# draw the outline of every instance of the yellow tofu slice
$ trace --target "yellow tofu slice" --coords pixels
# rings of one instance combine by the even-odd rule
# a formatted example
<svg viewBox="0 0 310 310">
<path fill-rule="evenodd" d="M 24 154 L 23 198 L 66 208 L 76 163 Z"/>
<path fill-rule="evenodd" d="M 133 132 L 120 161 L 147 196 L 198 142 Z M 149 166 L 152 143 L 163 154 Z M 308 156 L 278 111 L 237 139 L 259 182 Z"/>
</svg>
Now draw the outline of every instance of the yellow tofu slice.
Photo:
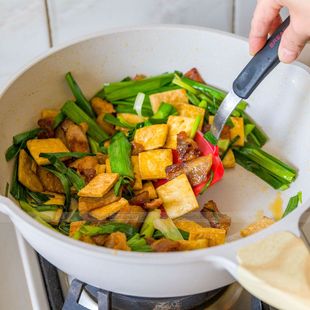
<svg viewBox="0 0 310 310">
<path fill-rule="evenodd" d="M 60 111 L 56 109 L 43 109 L 41 112 L 41 119 L 52 118 L 54 119 L 58 114 Z"/>
<path fill-rule="evenodd" d="M 171 104 L 172 105 L 177 108 L 181 104 L 188 104 L 188 98 L 184 89 L 176 89 L 178 90 L 174 90 L 153 94 L 149 96 L 153 112 L 156 113 L 158 110 L 162 102 Z"/>
<path fill-rule="evenodd" d="M 198 231 L 204 227 L 193 221 L 183 218 L 178 218 L 180 219 L 176 219 L 174 222 L 177 228 L 185 231 L 190 233 Z"/>
<path fill-rule="evenodd" d="M 65 195 L 60 194 L 56 193 L 48 192 L 42 192 L 45 194 L 53 196 L 54 197 L 52 197 L 47 201 L 43 204 L 50 205 L 64 205 L 65 201 Z"/>
<path fill-rule="evenodd" d="M 106 168 L 106 173 L 112 173 L 110 162 L 109 158 L 107 158 L 105 162 Z"/>
<path fill-rule="evenodd" d="M 265 216 L 263 216 L 263 217 L 254 223 L 251 224 L 246 227 L 240 231 L 240 235 L 243 237 L 245 237 L 255 233 L 266 228 L 275 223 L 276 222 L 272 219 Z"/>
<path fill-rule="evenodd" d="M 118 212 L 122 208 L 129 204 L 127 200 L 123 198 L 122 198 L 118 201 L 114 202 L 110 204 L 97 209 L 93 210 L 89 213 L 90 215 L 98 220 L 104 220 L 109 217 Z"/>
<path fill-rule="evenodd" d="M 191 186 L 185 174 L 181 174 L 181 175 L 162 185 L 156 189 L 159 197 L 163 200 L 163 205 L 168 215 L 172 220 L 199 208 L 197 200 L 194 194 Z"/>
<path fill-rule="evenodd" d="M 103 173 L 96 175 L 87 185 L 78 192 L 78 196 L 83 197 L 102 197 L 114 186 L 117 181 L 119 177 L 119 174 L 115 173 Z"/>
<path fill-rule="evenodd" d="M 182 116 L 191 118 L 195 119 L 199 116 L 201 117 L 200 122 L 198 129 L 199 130 L 201 130 L 203 125 L 205 112 L 205 109 L 203 108 L 198 107 L 191 104 L 182 104 L 178 106 L 177 110 L 179 114 L 179 116 Z"/>
<path fill-rule="evenodd" d="M 138 156 L 131 156 L 131 160 L 134 174 L 135 180 L 135 182 L 133 186 L 133 190 L 138 190 L 142 189 L 142 181 L 139 166 L 139 161 Z"/>
<path fill-rule="evenodd" d="M 140 144 L 144 147 L 144 150 L 150 150 L 160 148 L 164 146 L 165 144 L 168 132 L 168 125 L 166 124 L 158 124 L 154 125 L 148 126 L 138 129 L 136 132 L 134 138 L 134 142 Z"/>
<path fill-rule="evenodd" d="M 140 153 L 139 154 L 139 166 L 141 178 L 143 180 L 159 179 L 166 178 L 166 173 L 165 168 L 170 165 L 172 165 L 173 160 L 172 155 L 172 151 L 169 149 L 159 149 L 157 150 L 152 150 Z"/>
<path fill-rule="evenodd" d="M 136 192 L 134 193 L 139 194 L 145 191 L 149 193 L 149 198 L 152 199 L 156 199 L 158 197 L 157 194 L 157 193 L 154 186 L 152 182 L 148 181 L 149 182 L 144 183 L 141 190 L 134 191 Z"/>
<path fill-rule="evenodd" d="M 106 171 L 106 165 L 102 164 L 97 164 L 95 168 L 96 172 L 96 174 L 98 174 L 105 173 Z"/>
<path fill-rule="evenodd" d="M 205 228 L 201 228 L 201 229 L 196 231 L 190 232 L 189 240 L 209 239 L 208 240 L 208 244 L 209 246 L 213 246 L 220 245 L 225 243 L 226 234 L 226 230 L 224 229 L 212 228 L 206 227 Z"/>
<path fill-rule="evenodd" d="M 197 240 L 178 240 L 180 246 L 179 250 L 182 251 L 192 250 L 205 248 L 208 247 L 208 239 L 199 239 Z"/>
<path fill-rule="evenodd" d="M 233 151 L 230 148 L 222 161 L 224 168 L 234 168 L 236 164 L 236 163 Z"/>
<path fill-rule="evenodd" d="M 69 236 L 72 237 L 73 237 L 76 232 L 80 229 L 82 225 L 86 223 L 86 221 L 74 221 L 76 222 L 72 222 L 70 223 Z"/>
<path fill-rule="evenodd" d="M 239 117 L 231 117 L 231 120 L 234 125 L 234 127 L 230 129 L 231 138 L 232 140 L 237 136 L 239 135 L 240 138 L 233 144 L 236 146 L 243 146 L 244 144 L 245 139 L 244 130 L 244 123 L 243 118 Z"/>
<path fill-rule="evenodd" d="M 22 149 L 19 154 L 18 165 L 18 178 L 19 182 L 25 186 L 27 188 L 34 192 L 42 192 L 43 190 L 43 186 L 39 178 L 36 174 L 37 165 L 32 158 L 28 155 L 26 151 Z"/>
<path fill-rule="evenodd" d="M 49 164 L 49 160 L 47 158 L 39 157 L 40 153 L 49 153 L 66 152 L 70 152 L 61 140 L 57 138 L 50 138 L 48 139 L 36 139 L 28 140 L 27 143 L 27 147 L 31 154 L 34 159 L 38 165 L 45 165 Z"/>
<path fill-rule="evenodd" d="M 117 116 L 124 120 L 128 123 L 132 125 L 136 125 L 137 124 L 145 121 L 146 119 L 145 117 L 139 116 L 135 114 L 129 113 L 118 113 Z"/>
<path fill-rule="evenodd" d="M 169 116 L 167 123 L 169 129 L 168 130 L 168 136 L 166 141 L 165 148 L 167 148 L 176 149 L 177 145 L 177 134 L 183 131 L 190 135 L 193 126 L 195 121 L 195 119 L 182 116 Z"/>
<path fill-rule="evenodd" d="M 94 109 L 97 115 L 99 115 L 105 113 L 111 113 L 115 112 L 115 110 L 112 104 L 109 102 L 99 97 L 94 97 L 91 101 L 92 108 Z"/>
</svg>

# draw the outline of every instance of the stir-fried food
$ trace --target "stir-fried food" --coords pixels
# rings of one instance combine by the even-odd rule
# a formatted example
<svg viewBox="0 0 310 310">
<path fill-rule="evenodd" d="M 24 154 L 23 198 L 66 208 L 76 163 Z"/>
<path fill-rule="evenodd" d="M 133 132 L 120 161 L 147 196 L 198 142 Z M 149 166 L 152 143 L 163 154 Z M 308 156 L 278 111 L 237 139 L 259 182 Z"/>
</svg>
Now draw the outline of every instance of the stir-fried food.
<svg viewBox="0 0 310 310">
<path fill-rule="evenodd" d="M 75 239 L 92 244 L 123 251 L 159 252 L 194 250 L 224 244 L 226 239 L 232 219 L 221 212 L 214 201 L 210 200 L 200 207 L 196 198 L 223 177 L 219 170 L 233 168 L 237 163 L 256 175 L 276 189 L 286 189 L 296 177 L 296 170 L 260 149 L 268 139 L 264 133 L 245 112 L 247 104 L 242 100 L 226 124 L 218 141 L 211 140 L 210 130 L 215 114 L 225 95 L 223 91 L 206 84 L 197 69 L 193 68 L 185 74 L 178 72 L 149 77 L 142 75 L 107 84 L 89 101 L 69 72 L 65 77 L 76 101 L 67 101 L 59 110 L 47 109 L 39 111 L 38 128 L 13 136 L 13 145 L 6 151 L 6 160 L 16 159 L 10 193 L 20 204 L 21 208 L 41 223 Z M 251 225 L 240 233 L 245 236 L 273 224 L 272 219 L 264 218 L 259 222 Z M 290 210 L 296 207 L 297 197 L 290 205 Z M 185 218 L 196 213 L 193 221 Z M 210 152 L 210 144 L 215 152 Z M 222 159 L 215 158 L 218 153 Z"/>
</svg>

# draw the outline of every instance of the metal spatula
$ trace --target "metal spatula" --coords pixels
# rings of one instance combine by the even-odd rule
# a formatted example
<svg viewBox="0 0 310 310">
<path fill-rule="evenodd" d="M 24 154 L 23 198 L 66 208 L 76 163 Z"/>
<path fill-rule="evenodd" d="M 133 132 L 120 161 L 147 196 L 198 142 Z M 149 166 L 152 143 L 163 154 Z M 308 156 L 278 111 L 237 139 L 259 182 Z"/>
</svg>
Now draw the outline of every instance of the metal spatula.
<svg viewBox="0 0 310 310">
<path fill-rule="evenodd" d="M 215 116 L 214 121 L 211 127 L 211 132 L 218 141 L 222 130 L 230 115 L 242 99 L 247 99 L 268 74 L 279 64 L 278 51 L 279 46 L 283 32 L 288 26 L 290 22 L 290 17 L 288 17 L 276 30 L 268 40 L 265 45 L 251 60 L 245 67 L 234 81 L 232 89 L 227 95 L 221 104 Z"/>
</svg>

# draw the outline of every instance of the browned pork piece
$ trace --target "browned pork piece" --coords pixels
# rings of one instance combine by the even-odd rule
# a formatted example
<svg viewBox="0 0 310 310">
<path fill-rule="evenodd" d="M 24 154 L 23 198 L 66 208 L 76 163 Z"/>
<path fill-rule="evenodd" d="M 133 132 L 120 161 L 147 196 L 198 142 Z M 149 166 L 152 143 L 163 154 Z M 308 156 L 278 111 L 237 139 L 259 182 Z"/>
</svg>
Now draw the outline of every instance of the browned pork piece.
<svg viewBox="0 0 310 310">
<path fill-rule="evenodd" d="M 189 138 L 186 132 L 183 131 L 178 134 L 177 135 L 177 149 L 178 157 L 182 162 L 191 160 L 196 158 L 200 156 L 200 152 L 199 148 L 197 144 L 193 139 Z"/>
<path fill-rule="evenodd" d="M 132 155 L 137 155 L 142 152 L 144 151 L 144 149 L 143 145 L 140 144 L 135 142 L 132 142 Z"/>
<path fill-rule="evenodd" d="M 156 252 L 163 252 L 178 251 L 180 247 L 180 245 L 178 241 L 169 240 L 169 239 L 162 238 L 153 242 L 151 245 L 152 250 Z"/>
<path fill-rule="evenodd" d="M 85 156 L 85 157 L 77 159 L 69 165 L 72 168 L 76 169 L 81 175 L 85 177 L 85 180 L 87 183 L 96 176 L 96 168 L 98 164 L 98 160 L 96 156 Z"/>
<path fill-rule="evenodd" d="M 157 198 L 145 203 L 143 207 L 145 207 L 143 208 L 149 211 L 151 211 L 158 208 L 163 205 L 163 202 L 161 198 Z"/>
<path fill-rule="evenodd" d="M 201 213 L 209 222 L 211 227 L 214 228 L 218 228 L 225 229 L 227 233 L 231 224 L 231 219 L 228 215 L 224 214 L 221 213 L 217 207 L 216 203 L 212 200 L 211 200 L 206 203 L 201 211 Z"/>
<path fill-rule="evenodd" d="M 43 186 L 45 191 L 56 193 L 64 193 L 64 189 L 61 182 L 60 181 L 55 175 L 44 168 L 40 166 L 38 166 L 37 174 Z"/>
<path fill-rule="evenodd" d="M 113 220 L 117 222 L 119 222 L 131 225 L 139 229 L 143 223 L 144 220 L 146 215 L 146 211 L 141 207 L 136 205 L 128 205 L 130 204 L 123 206 L 120 210 L 115 216 Z"/>
<path fill-rule="evenodd" d="M 129 202 L 131 205 L 144 206 L 145 203 L 150 201 L 149 194 L 149 192 L 145 191 L 142 192 L 134 196 Z"/>
<path fill-rule="evenodd" d="M 53 128 L 54 118 L 50 117 L 46 118 L 43 118 L 38 120 L 38 125 L 42 130 L 43 131 L 39 132 L 38 137 L 40 139 L 54 138 L 55 137 L 55 133 Z"/>
<path fill-rule="evenodd" d="M 186 174 L 187 177 L 192 186 L 195 186 L 206 180 L 212 165 L 212 156 L 210 153 L 209 155 L 200 157 L 181 163 L 171 165 L 166 168 L 167 179 L 170 180 L 182 174 Z"/>
<path fill-rule="evenodd" d="M 129 246 L 128 248 L 126 236 L 124 233 L 120 232 L 114 232 L 108 236 L 104 243 L 104 246 L 110 248 L 118 250 L 122 250 L 129 251 L 131 250 Z"/>
<path fill-rule="evenodd" d="M 185 76 L 186 77 L 197 82 L 201 83 L 206 84 L 199 72 L 196 68 L 194 68 L 190 69 L 187 73 L 186 71 Z"/>
<path fill-rule="evenodd" d="M 82 128 L 82 127 L 67 119 L 63 122 L 61 124 L 56 132 L 57 137 L 61 139 L 63 141 L 70 151 L 75 152 L 90 152 L 90 150 L 87 137 Z"/>
</svg>

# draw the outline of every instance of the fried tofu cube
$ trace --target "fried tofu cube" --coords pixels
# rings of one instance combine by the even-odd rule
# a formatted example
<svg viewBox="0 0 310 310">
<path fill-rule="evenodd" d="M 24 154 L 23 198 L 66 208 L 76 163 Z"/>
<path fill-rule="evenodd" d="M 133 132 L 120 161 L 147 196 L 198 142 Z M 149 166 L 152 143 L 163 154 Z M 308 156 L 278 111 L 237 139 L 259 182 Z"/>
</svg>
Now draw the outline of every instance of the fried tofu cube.
<svg viewBox="0 0 310 310">
<path fill-rule="evenodd" d="M 233 152 L 230 148 L 222 161 L 224 168 L 234 168 L 236 164 L 235 157 Z"/>
<path fill-rule="evenodd" d="M 199 230 L 190 232 L 189 240 L 209 239 L 208 240 L 208 242 L 209 246 L 213 246 L 220 245 L 225 243 L 226 233 L 226 229 L 205 227 L 200 229 Z"/>
<path fill-rule="evenodd" d="M 58 115 L 60 111 L 56 109 L 43 109 L 41 112 L 41 119 L 51 118 L 53 119 Z"/>
<path fill-rule="evenodd" d="M 234 127 L 230 129 L 231 138 L 232 140 L 236 137 L 239 136 L 239 138 L 234 144 L 234 146 L 243 146 L 244 144 L 245 139 L 244 130 L 244 122 L 242 117 L 231 117 L 231 120 L 234 126 Z"/>
<path fill-rule="evenodd" d="M 121 198 L 121 199 L 108 205 L 103 206 L 103 207 L 92 210 L 89 214 L 96 219 L 101 221 L 106 219 L 114 214 L 118 212 L 125 206 L 129 204 L 127 200 L 123 198 Z"/>
<path fill-rule="evenodd" d="M 147 212 L 141 207 L 139 206 L 132 205 L 126 204 L 128 205 L 123 206 L 114 218 L 114 221 L 117 222 L 125 223 L 133 226 L 139 229 L 143 223 L 144 220 Z"/>
<path fill-rule="evenodd" d="M 208 239 L 199 239 L 197 240 L 178 240 L 180 246 L 179 250 L 182 251 L 192 250 L 205 248 L 208 247 Z"/>
<path fill-rule="evenodd" d="M 263 217 L 254 223 L 251 224 L 246 227 L 240 231 L 240 235 L 243 237 L 245 237 L 255 233 L 266 228 L 275 223 L 276 222 L 272 219 L 265 216 L 263 216 Z"/>
<path fill-rule="evenodd" d="M 89 182 L 89 183 L 78 192 L 78 196 L 83 197 L 102 197 L 108 192 L 109 192 L 118 180 L 119 178 L 119 174 L 115 173 L 102 173 L 97 175 Z"/>
<path fill-rule="evenodd" d="M 107 158 L 105 162 L 106 168 L 106 173 L 112 173 L 110 162 L 109 158 Z"/>
<path fill-rule="evenodd" d="M 135 180 L 133 187 L 133 190 L 138 190 L 142 189 L 142 181 L 140 171 L 139 165 L 139 161 L 138 156 L 131 156 L 131 161 L 133 169 Z"/>
<path fill-rule="evenodd" d="M 152 150 L 140 153 L 139 154 L 139 165 L 141 177 L 142 180 L 161 179 L 166 177 L 166 173 L 165 168 L 172 164 L 173 159 L 172 155 L 172 151 L 169 149 L 160 149 L 156 150 Z"/>
<path fill-rule="evenodd" d="M 91 101 L 92 108 L 93 108 L 97 115 L 108 113 L 114 113 L 115 111 L 115 110 L 112 104 L 109 102 L 100 98 L 101 97 L 94 97 Z"/>
<path fill-rule="evenodd" d="M 44 194 L 52 196 L 49 200 L 44 203 L 44 204 L 49 205 L 64 205 L 65 201 L 65 195 L 60 194 L 56 193 L 48 192 L 43 192 Z"/>
<path fill-rule="evenodd" d="M 146 119 L 145 117 L 139 116 L 135 114 L 129 113 L 118 113 L 117 116 L 118 118 L 122 119 L 126 122 L 132 125 L 136 125 L 137 124 L 145 121 Z"/>
<path fill-rule="evenodd" d="M 191 186 L 185 174 L 181 174 L 181 175 L 162 185 L 156 189 L 159 197 L 163 200 L 163 205 L 168 215 L 172 220 L 199 208 L 197 200 L 194 194 Z"/>
<path fill-rule="evenodd" d="M 158 198 L 157 193 L 153 184 L 151 181 L 147 181 L 149 182 L 144 183 L 141 190 L 139 190 L 135 191 L 136 196 L 137 195 L 143 192 L 148 192 L 150 200 Z"/>
<path fill-rule="evenodd" d="M 204 121 L 205 109 L 200 107 L 195 106 L 191 104 L 182 104 L 178 106 L 177 110 L 179 114 L 179 116 L 182 116 L 191 118 L 196 119 L 199 115 L 200 117 L 200 123 L 198 129 L 198 130 L 202 130 L 203 123 Z"/>
<path fill-rule="evenodd" d="M 113 189 L 112 188 L 109 192 L 102 197 L 92 198 L 94 197 L 79 197 L 78 204 L 78 209 L 81 215 L 85 214 L 90 211 L 94 209 L 100 208 L 106 205 L 108 205 L 119 200 L 120 200 L 121 196 L 116 196 Z"/>
<path fill-rule="evenodd" d="M 195 121 L 195 119 L 182 116 L 169 116 L 167 123 L 169 129 L 168 130 L 168 136 L 166 141 L 165 148 L 167 148 L 176 149 L 177 145 L 177 134 L 183 131 L 187 133 L 187 135 L 190 135 L 193 126 Z"/>
<path fill-rule="evenodd" d="M 19 154 L 18 163 L 18 181 L 22 184 L 27 188 L 34 192 L 42 192 L 43 190 L 43 186 L 38 176 L 36 175 L 37 165 L 32 158 L 28 155 L 26 151 L 22 149 Z"/>
<path fill-rule="evenodd" d="M 49 160 L 47 158 L 39 157 L 40 153 L 50 153 L 65 152 L 69 152 L 68 148 L 67 148 L 61 140 L 57 138 L 50 138 L 48 139 L 36 139 L 28 140 L 27 143 L 27 147 L 31 154 L 34 159 L 38 165 L 45 165 L 49 164 Z"/>
<path fill-rule="evenodd" d="M 149 96 L 153 112 L 156 113 L 160 107 L 161 103 L 168 103 L 172 105 L 177 109 L 180 104 L 188 104 L 188 98 L 184 89 L 176 89 L 178 90 L 173 90 L 159 93 L 153 94 Z"/>
<path fill-rule="evenodd" d="M 139 144 L 143 146 L 144 150 L 150 150 L 160 148 L 164 146 L 165 144 L 168 132 L 168 125 L 166 124 L 157 124 L 155 125 L 147 126 L 139 129 L 137 130 L 136 131 L 134 138 L 134 142 Z"/>
</svg>

